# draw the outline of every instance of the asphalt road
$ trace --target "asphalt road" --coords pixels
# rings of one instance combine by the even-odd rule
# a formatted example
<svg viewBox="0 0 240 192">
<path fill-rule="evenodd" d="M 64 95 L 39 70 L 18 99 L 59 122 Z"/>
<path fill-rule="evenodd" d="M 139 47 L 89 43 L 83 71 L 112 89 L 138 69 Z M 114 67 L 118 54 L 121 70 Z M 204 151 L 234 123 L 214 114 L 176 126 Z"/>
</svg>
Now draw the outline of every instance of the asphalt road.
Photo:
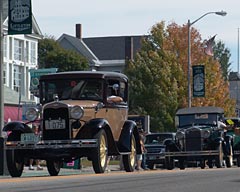
<svg viewBox="0 0 240 192">
<path fill-rule="evenodd" d="M 55 177 L 45 176 L 13 178 L 0 178 L 0 188 L 1 192 L 39 192 L 73 192 L 77 191 L 86 192 L 104 192 L 102 191 L 111 192 L 111 191 L 118 192 L 132 192 L 136 191 L 141 192 L 205 192 L 209 191 L 214 192 L 240 192 L 240 168 L 204 169 L 206 170 L 196 169 L 189 169 L 183 170 L 176 169 L 171 171 L 165 170 L 142 171 L 140 172 L 127 173 L 122 171 L 118 171 L 102 174 L 93 174 L 91 173 L 75 175 L 63 175 Z"/>
</svg>

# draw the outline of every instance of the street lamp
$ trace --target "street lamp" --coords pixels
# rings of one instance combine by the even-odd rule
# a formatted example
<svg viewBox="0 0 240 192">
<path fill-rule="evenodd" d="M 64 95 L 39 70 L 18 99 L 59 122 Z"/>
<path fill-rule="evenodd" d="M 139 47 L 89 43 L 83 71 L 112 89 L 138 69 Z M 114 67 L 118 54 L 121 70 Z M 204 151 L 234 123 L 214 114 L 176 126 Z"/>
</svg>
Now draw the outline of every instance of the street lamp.
<svg viewBox="0 0 240 192">
<path fill-rule="evenodd" d="M 194 21 L 192 22 L 191 23 L 189 19 L 188 22 L 188 106 L 190 109 L 191 105 L 191 31 L 190 33 L 191 29 L 191 26 L 198 21 L 207 15 L 212 14 L 221 15 L 219 16 L 224 16 L 228 13 L 224 11 L 219 11 L 221 12 L 208 12 L 203 15 Z"/>
</svg>

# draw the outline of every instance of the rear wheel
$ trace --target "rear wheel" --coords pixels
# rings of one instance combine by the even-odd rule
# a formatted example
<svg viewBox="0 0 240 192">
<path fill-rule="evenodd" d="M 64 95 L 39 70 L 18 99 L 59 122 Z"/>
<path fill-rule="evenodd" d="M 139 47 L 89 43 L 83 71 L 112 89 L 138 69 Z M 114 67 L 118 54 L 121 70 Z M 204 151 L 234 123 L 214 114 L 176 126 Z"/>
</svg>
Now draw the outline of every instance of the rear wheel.
<svg viewBox="0 0 240 192">
<path fill-rule="evenodd" d="M 153 170 L 154 168 L 154 163 L 148 163 L 147 166 L 149 169 Z"/>
<path fill-rule="evenodd" d="M 233 164 L 233 149 L 231 144 L 227 145 L 228 149 L 228 153 L 225 158 L 226 160 L 226 166 L 229 168 L 231 168 Z"/>
<path fill-rule="evenodd" d="M 92 162 L 93 168 L 96 174 L 97 173 L 104 173 L 105 170 L 107 165 L 108 153 L 108 143 L 106 133 L 104 129 L 102 129 L 96 134 L 94 138 L 98 140 L 98 146 L 97 148 L 93 150 L 93 155 Z"/>
<path fill-rule="evenodd" d="M 185 160 L 183 159 L 179 159 L 179 166 L 180 170 L 184 170 L 185 168 Z"/>
<path fill-rule="evenodd" d="M 48 171 L 51 177 L 52 176 L 56 176 L 59 174 L 61 167 L 61 163 L 62 165 L 61 161 L 57 160 L 46 160 L 46 164 Z"/>
<path fill-rule="evenodd" d="M 237 166 L 240 167 L 240 156 L 237 156 L 236 162 L 237 160 Z"/>
<path fill-rule="evenodd" d="M 173 157 L 169 156 L 165 156 L 165 165 L 166 169 L 171 170 L 175 168 L 175 163 Z M 171 151 L 167 148 L 166 147 L 166 152 L 170 152 Z"/>
<path fill-rule="evenodd" d="M 206 163 L 207 162 L 203 159 L 201 159 L 200 162 L 200 167 L 201 169 L 205 169 Z"/>
<path fill-rule="evenodd" d="M 22 174 L 24 167 L 24 160 L 19 151 L 20 150 L 8 150 L 6 151 L 7 165 L 9 173 L 12 177 L 20 177 Z"/>
<path fill-rule="evenodd" d="M 136 143 L 134 135 L 132 135 L 131 138 L 131 146 L 130 150 L 131 148 L 130 154 L 121 156 L 123 157 L 123 161 L 124 169 L 128 172 L 133 172 L 135 168 L 136 162 Z"/>
</svg>

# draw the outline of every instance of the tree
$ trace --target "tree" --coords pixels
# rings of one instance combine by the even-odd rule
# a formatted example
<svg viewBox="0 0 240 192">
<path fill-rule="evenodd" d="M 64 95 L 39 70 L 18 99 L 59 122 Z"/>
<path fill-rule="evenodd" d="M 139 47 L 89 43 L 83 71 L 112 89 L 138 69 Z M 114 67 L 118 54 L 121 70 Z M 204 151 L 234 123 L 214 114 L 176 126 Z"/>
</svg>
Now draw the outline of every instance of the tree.
<svg viewBox="0 0 240 192">
<path fill-rule="evenodd" d="M 179 101 L 180 96 L 178 95 L 181 91 L 180 83 L 182 80 L 183 72 L 180 65 L 176 61 L 175 56 L 170 52 L 164 50 L 166 39 L 164 28 L 164 24 L 163 22 L 156 25 L 152 28 L 151 33 L 147 38 L 142 40 L 142 49 L 136 56 L 135 60 L 129 62 L 126 72 L 130 79 L 130 114 L 148 114 L 151 118 L 151 127 L 152 131 L 167 131 L 174 130 L 174 117 Z"/>
<path fill-rule="evenodd" d="M 84 70 L 88 68 L 88 63 L 86 59 L 75 51 L 67 50 L 63 49 L 59 44 L 58 42 L 53 39 L 55 38 L 45 38 L 39 41 L 38 53 L 39 57 L 39 68 L 58 68 L 58 72 L 65 71 L 71 71 Z"/>
<path fill-rule="evenodd" d="M 227 80 L 228 80 L 228 78 L 230 70 L 231 63 L 229 61 L 231 56 L 230 51 L 228 48 L 225 48 L 225 44 L 221 41 L 218 41 L 213 48 L 214 52 L 214 59 L 218 60 L 221 66 L 222 71 L 224 79 Z"/>
<path fill-rule="evenodd" d="M 188 52 L 187 43 L 187 25 L 180 26 L 175 23 L 173 23 L 165 27 L 164 21 L 153 26 L 148 37 L 143 40 L 141 49 L 134 60 L 129 62 L 126 73 L 129 77 L 130 83 L 130 114 L 148 114 L 151 118 L 151 131 L 172 131 L 174 128 L 174 119 L 177 109 L 187 107 L 187 75 L 188 67 L 187 56 Z M 206 55 L 203 50 L 203 45 L 201 37 L 199 33 L 196 29 L 192 28 L 191 33 L 191 43 L 192 51 L 191 55 L 192 65 L 198 65 L 200 64 L 205 66 L 205 84 L 206 96 L 203 98 L 192 98 L 192 106 L 218 106 L 224 108 L 225 112 L 228 116 L 234 115 L 235 104 L 234 100 L 230 99 L 229 92 L 228 82 L 223 79 L 221 66 L 218 61 L 212 57 Z"/>
</svg>

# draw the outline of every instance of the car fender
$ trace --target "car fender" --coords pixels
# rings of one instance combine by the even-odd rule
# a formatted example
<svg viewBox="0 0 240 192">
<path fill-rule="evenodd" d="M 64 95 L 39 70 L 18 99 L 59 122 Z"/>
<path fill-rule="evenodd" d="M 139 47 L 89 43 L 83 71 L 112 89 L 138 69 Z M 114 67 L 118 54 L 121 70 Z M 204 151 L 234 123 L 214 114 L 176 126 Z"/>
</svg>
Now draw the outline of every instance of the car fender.
<svg viewBox="0 0 240 192">
<path fill-rule="evenodd" d="M 78 133 L 76 137 L 76 139 L 91 139 L 102 129 L 104 129 L 107 135 L 108 141 L 108 151 L 109 155 L 115 155 L 119 154 L 118 150 L 111 131 L 110 126 L 107 120 L 102 118 L 95 118 L 97 119 L 92 119 L 84 124 L 84 125 Z"/>
<path fill-rule="evenodd" d="M 33 133 L 33 130 L 28 125 L 23 122 L 11 122 L 7 123 L 3 128 L 3 131 L 8 132 L 8 135 L 12 134 L 11 135 L 13 136 L 14 135 L 15 140 L 20 140 L 21 134 L 24 133 Z"/>
<path fill-rule="evenodd" d="M 134 135 L 136 143 L 136 150 L 137 154 L 141 154 L 141 151 L 140 138 L 136 123 L 135 122 L 131 120 L 128 120 L 124 123 L 118 143 L 118 148 L 120 152 L 130 152 L 131 150 L 131 136 Z"/>
<path fill-rule="evenodd" d="M 31 133 L 33 132 L 31 128 L 32 127 L 30 127 L 26 124 L 23 122 L 11 122 L 7 123 L 3 128 L 3 131 L 9 132 L 13 132 L 17 131 L 23 133 Z"/>
</svg>

